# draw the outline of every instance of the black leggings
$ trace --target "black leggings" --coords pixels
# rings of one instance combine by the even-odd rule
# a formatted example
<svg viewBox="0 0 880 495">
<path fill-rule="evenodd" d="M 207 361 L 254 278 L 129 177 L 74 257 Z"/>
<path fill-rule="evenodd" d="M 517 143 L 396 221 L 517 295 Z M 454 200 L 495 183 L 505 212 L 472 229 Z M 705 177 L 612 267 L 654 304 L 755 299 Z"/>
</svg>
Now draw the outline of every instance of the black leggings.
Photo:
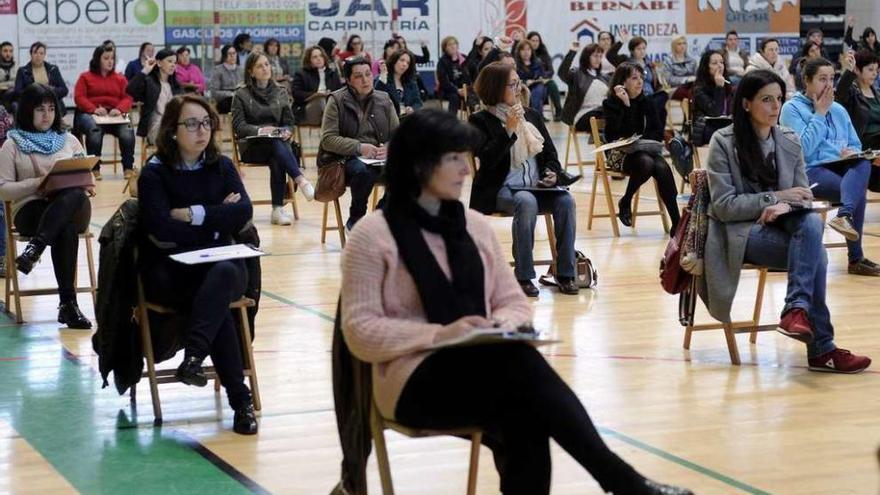
<svg viewBox="0 0 880 495">
<path fill-rule="evenodd" d="M 669 166 L 661 156 L 650 154 L 646 152 L 635 152 L 626 156 L 623 163 L 623 171 L 628 175 L 629 179 L 625 193 L 620 202 L 630 204 L 633 196 L 646 181 L 653 177 L 657 183 L 661 199 L 665 206 L 671 220 L 673 233 L 680 217 L 677 202 L 677 190 L 674 177 Z"/>
<path fill-rule="evenodd" d="M 523 344 L 499 344 L 445 349 L 434 353 L 419 365 L 404 387 L 396 407 L 396 419 L 405 425 L 420 428 L 450 428 L 466 426 L 480 426 L 484 431 L 484 444 L 492 450 L 501 481 L 501 491 L 505 494 L 549 494 L 551 476 L 551 463 L 549 439 L 553 439 L 590 473 L 606 491 L 624 494 L 638 493 L 637 486 L 644 478 L 609 449 L 599 435 L 586 411 L 575 394 L 533 347 Z"/>
<path fill-rule="evenodd" d="M 247 284 L 247 273 L 242 260 L 224 261 L 210 264 L 184 265 L 165 258 L 142 272 L 149 301 L 189 310 L 190 314 L 189 330 L 185 338 L 185 356 L 195 356 L 202 359 L 209 355 L 224 387 L 231 407 L 236 409 L 251 402 L 251 394 L 244 382 L 242 354 L 236 325 L 233 319 L 233 314 L 228 308 L 229 304 L 239 299 L 244 292 Z"/>
<path fill-rule="evenodd" d="M 52 262 L 61 303 L 73 302 L 76 298 L 76 291 L 74 283 L 77 264 L 78 246 L 78 234 L 87 229 L 91 214 L 91 206 L 85 191 L 80 188 L 68 188 L 43 199 L 32 200 L 21 207 L 13 218 L 15 227 L 21 235 L 32 238 L 37 245 L 50 246 Z"/>
</svg>

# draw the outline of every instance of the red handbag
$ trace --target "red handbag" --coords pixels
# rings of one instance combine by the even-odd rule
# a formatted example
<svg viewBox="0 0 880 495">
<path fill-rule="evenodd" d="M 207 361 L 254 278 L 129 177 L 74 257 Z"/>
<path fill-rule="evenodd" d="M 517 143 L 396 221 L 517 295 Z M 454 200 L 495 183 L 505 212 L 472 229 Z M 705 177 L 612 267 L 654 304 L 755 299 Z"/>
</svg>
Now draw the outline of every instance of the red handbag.
<svg viewBox="0 0 880 495">
<path fill-rule="evenodd" d="M 691 274 L 685 271 L 680 264 L 681 251 L 687 231 L 691 213 L 691 203 L 682 212 L 681 218 L 678 224 L 674 235 L 670 240 L 665 250 L 664 255 L 660 263 L 660 275 L 661 285 L 666 292 L 673 295 L 681 293 L 687 286 L 690 280 Z"/>
</svg>

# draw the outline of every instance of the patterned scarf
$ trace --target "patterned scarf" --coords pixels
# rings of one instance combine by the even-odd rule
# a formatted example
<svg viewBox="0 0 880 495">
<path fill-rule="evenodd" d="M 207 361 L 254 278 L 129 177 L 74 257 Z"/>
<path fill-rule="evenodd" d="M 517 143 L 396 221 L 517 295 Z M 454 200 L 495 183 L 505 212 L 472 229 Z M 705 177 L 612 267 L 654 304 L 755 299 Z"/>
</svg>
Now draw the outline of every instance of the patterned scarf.
<svg viewBox="0 0 880 495">
<path fill-rule="evenodd" d="M 37 153 L 44 155 L 51 155 L 59 151 L 65 145 L 67 138 L 66 133 L 58 133 L 53 131 L 41 132 L 30 132 L 19 129 L 15 129 L 8 132 L 7 136 L 15 141 L 20 151 L 25 154 Z"/>
<path fill-rule="evenodd" d="M 537 155 L 543 150 L 544 139 L 539 130 L 530 122 L 523 117 L 514 131 L 518 138 L 515 142 L 511 150 L 511 167 L 517 169 L 522 168 L 522 164 L 528 159 Z M 500 119 L 502 126 L 506 125 L 506 120 L 509 112 L 514 111 L 512 107 L 502 103 L 497 104 L 499 105 L 486 107 L 488 111 Z"/>
</svg>

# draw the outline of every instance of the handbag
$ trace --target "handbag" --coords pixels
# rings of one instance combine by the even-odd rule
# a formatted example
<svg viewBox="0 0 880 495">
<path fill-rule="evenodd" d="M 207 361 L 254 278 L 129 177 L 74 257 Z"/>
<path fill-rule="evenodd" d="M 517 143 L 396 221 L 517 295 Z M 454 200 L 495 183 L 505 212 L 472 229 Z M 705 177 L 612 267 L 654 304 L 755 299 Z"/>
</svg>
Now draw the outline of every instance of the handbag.
<svg viewBox="0 0 880 495">
<path fill-rule="evenodd" d="M 575 282 L 579 288 L 596 288 L 598 281 L 598 274 L 590 259 L 585 256 L 582 252 L 576 250 L 576 271 Z M 553 272 L 553 267 L 550 267 L 547 273 L 539 278 L 539 283 L 546 286 L 558 286 L 558 283 Z"/>
<path fill-rule="evenodd" d="M 318 166 L 318 178 L 315 190 L 315 199 L 321 202 L 329 202 L 334 201 L 340 197 L 345 193 L 346 184 L 345 179 L 345 165 L 346 161 L 345 157 L 329 153 L 319 150 L 319 155 L 317 160 Z"/>
<path fill-rule="evenodd" d="M 683 209 L 681 217 L 676 229 L 675 234 L 668 243 L 660 263 L 660 278 L 662 287 L 668 294 L 680 294 L 687 286 L 691 275 L 683 269 L 680 262 L 681 252 L 691 215 L 692 202 L 695 195 L 692 195 L 691 203 L 687 207 Z"/>
</svg>

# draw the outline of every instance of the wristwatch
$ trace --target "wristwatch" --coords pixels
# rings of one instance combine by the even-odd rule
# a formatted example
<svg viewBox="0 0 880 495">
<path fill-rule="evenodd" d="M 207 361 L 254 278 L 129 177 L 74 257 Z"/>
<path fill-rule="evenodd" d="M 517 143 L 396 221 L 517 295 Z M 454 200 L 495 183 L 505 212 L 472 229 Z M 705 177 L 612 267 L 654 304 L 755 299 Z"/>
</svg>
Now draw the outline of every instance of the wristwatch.
<svg viewBox="0 0 880 495">
<path fill-rule="evenodd" d="M 778 203 L 778 199 L 775 194 L 771 193 L 765 193 L 762 198 L 764 202 L 771 204 L 769 205 L 774 205 Z"/>
</svg>

